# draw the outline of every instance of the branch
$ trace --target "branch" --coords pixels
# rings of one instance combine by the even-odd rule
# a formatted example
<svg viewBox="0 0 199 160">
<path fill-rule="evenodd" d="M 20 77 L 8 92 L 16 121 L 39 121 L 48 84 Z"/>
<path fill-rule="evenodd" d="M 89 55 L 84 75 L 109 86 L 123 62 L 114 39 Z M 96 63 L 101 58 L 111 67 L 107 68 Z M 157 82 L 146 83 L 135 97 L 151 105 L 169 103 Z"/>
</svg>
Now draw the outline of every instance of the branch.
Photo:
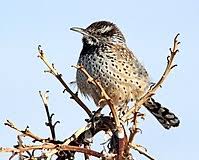
<svg viewBox="0 0 199 160">
<path fill-rule="evenodd" d="M 145 148 L 144 148 L 139 145 L 134 144 L 130 146 L 132 147 L 132 148 L 137 151 L 141 154 L 142 154 L 151 160 L 155 160 L 152 156 L 148 154 Z M 142 149 L 141 150 L 141 148 L 142 148 Z"/>
<path fill-rule="evenodd" d="M 173 62 L 174 58 L 179 50 L 178 50 L 180 42 L 177 39 L 179 35 L 179 33 L 175 36 L 173 44 L 173 48 L 171 49 L 170 47 L 170 54 L 167 58 L 167 65 L 165 70 L 162 76 L 158 82 L 148 90 L 146 94 L 135 103 L 134 107 L 133 107 L 130 109 L 128 111 L 122 118 L 123 121 L 127 121 L 126 120 L 131 114 L 134 110 L 134 108 L 138 108 L 136 110 L 138 111 L 141 107 L 146 101 L 149 98 L 154 95 L 157 89 L 161 87 L 162 84 L 169 74 L 172 69 L 176 66 L 178 65 L 173 65 Z"/>
<path fill-rule="evenodd" d="M 120 121 L 115 109 L 116 107 L 113 105 L 112 100 L 107 94 L 106 92 L 100 83 L 100 82 L 91 77 L 84 67 L 82 65 L 78 65 L 76 66 L 72 66 L 74 67 L 82 72 L 87 78 L 87 82 L 92 84 L 96 86 L 101 92 L 102 99 L 98 102 L 99 104 L 103 101 L 106 101 L 110 109 L 113 116 L 114 121 L 116 125 L 116 130 L 113 134 L 117 137 L 115 138 L 116 144 L 114 146 L 116 153 L 117 153 L 116 160 L 120 160 L 124 158 L 124 150 L 126 146 L 127 142 L 127 138 L 126 135 L 125 130 L 121 124 L 120 125 Z"/>
<path fill-rule="evenodd" d="M 99 103 L 100 103 L 105 100 L 107 103 L 110 109 L 116 124 L 116 127 L 119 128 L 120 126 L 120 122 L 118 117 L 114 106 L 111 99 L 107 94 L 101 85 L 99 81 L 93 79 L 88 73 L 85 68 L 81 65 L 76 65 L 78 66 L 72 66 L 79 70 L 87 77 L 87 81 L 90 83 L 91 83 L 97 87 L 101 92 L 101 97 L 102 95 L 103 99 L 101 99 Z"/>
<path fill-rule="evenodd" d="M 86 160 L 90 160 L 89 155 L 85 154 L 84 155 L 84 159 Z M 84 145 L 84 148 L 89 149 L 90 149 L 90 146 L 88 145 Z"/>
<path fill-rule="evenodd" d="M 128 146 L 127 144 L 125 151 L 128 156 L 131 147 L 130 147 L 133 143 L 133 139 L 134 141 L 135 136 L 139 131 L 140 129 L 138 127 L 138 119 L 137 121 L 138 117 L 138 114 L 137 107 L 136 107 L 133 114 L 134 114 L 133 119 L 133 124 L 130 130 L 130 134 L 128 142 Z"/>
<path fill-rule="evenodd" d="M 48 106 L 48 97 L 47 93 L 50 91 L 45 91 L 47 92 L 43 93 L 40 91 L 39 92 L 40 96 L 42 99 L 42 101 L 44 105 L 48 120 L 48 122 L 46 122 L 46 127 L 47 125 L 50 129 L 52 137 L 52 140 L 56 141 L 54 140 L 56 140 L 55 129 L 56 124 L 61 123 L 58 121 L 56 121 L 53 125 L 52 118 L 54 114 L 50 114 Z"/>
<path fill-rule="evenodd" d="M 35 141 L 44 142 L 48 142 L 49 140 L 50 139 L 45 139 L 38 136 L 34 134 L 29 130 L 27 129 L 30 127 L 27 126 L 25 130 L 21 130 L 17 128 L 14 124 L 15 123 L 10 122 L 12 121 L 6 120 L 8 121 L 3 124 L 23 134 L 26 136 L 31 138 L 34 139 L 34 143 Z"/>
<path fill-rule="evenodd" d="M 154 95 L 158 88 L 160 88 L 172 69 L 178 65 L 173 65 L 174 58 L 178 51 L 179 43 L 177 39 L 179 35 L 178 33 L 174 39 L 173 47 L 170 50 L 170 54 L 167 58 L 167 65 L 165 70 L 162 76 L 158 82 L 154 85 L 149 88 L 145 95 L 135 102 L 134 106 L 128 110 L 120 120 L 118 116 L 116 108 L 113 104 L 112 100 L 107 94 L 102 86 L 99 81 L 93 79 L 83 67 L 84 66 L 73 66 L 82 72 L 87 78 L 87 82 L 92 84 L 96 86 L 101 92 L 102 99 L 99 101 L 99 105 L 102 101 L 106 101 L 111 111 L 112 115 L 105 116 L 99 112 L 102 110 L 98 109 L 94 115 L 90 110 L 79 98 L 76 93 L 73 93 L 62 78 L 62 75 L 55 69 L 54 65 L 49 63 L 46 56 L 40 48 L 42 46 L 38 46 L 39 53 L 38 57 L 45 63 L 49 70 L 47 71 L 56 77 L 60 83 L 65 87 L 64 91 L 67 91 L 71 96 L 71 98 L 75 100 L 88 115 L 89 115 L 90 119 L 86 120 L 87 124 L 86 126 L 79 129 L 71 136 L 63 141 L 56 141 L 55 130 L 55 126 L 58 122 L 58 121 L 53 124 L 52 119 L 54 114 L 50 114 L 48 106 L 48 91 L 44 92 L 46 93 L 39 92 L 43 102 L 47 116 L 48 120 L 49 121 L 45 124 L 50 128 L 52 140 L 50 138 L 46 139 L 40 137 L 34 134 L 27 128 L 23 130 L 18 129 L 12 122 L 8 121 L 4 124 L 23 134 L 17 136 L 18 140 L 16 145 L 12 148 L 4 148 L 0 147 L 0 152 L 8 152 L 12 153 L 10 160 L 17 155 L 21 159 L 50 159 L 54 155 L 58 156 L 57 160 L 70 159 L 74 158 L 75 152 L 79 152 L 84 153 L 85 159 L 89 160 L 89 156 L 97 157 L 103 159 L 113 159 L 118 160 L 129 159 L 133 159 L 129 149 L 133 149 L 151 160 L 155 159 L 149 154 L 145 148 L 140 145 L 135 144 L 135 137 L 138 132 L 141 131 L 138 126 L 138 118 L 144 116 L 138 111 L 141 107 L 150 97 Z M 93 140 L 93 138 L 99 131 L 109 132 L 109 134 L 111 130 L 110 138 L 109 142 L 107 146 L 108 150 L 108 154 L 101 153 L 90 149 L 90 145 Z M 32 138 L 33 142 L 38 141 L 42 143 L 41 145 L 24 145 L 22 139 L 25 136 Z M 129 138 L 127 138 L 127 133 L 125 129 L 126 127 L 121 121 L 125 122 L 129 122 L 129 117 L 132 118 L 132 126 L 130 132 Z M 39 150 L 41 154 L 39 155 L 37 151 Z M 37 154 L 40 156 L 38 157 L 34 156 Z M 134 115 L 131 117 L 129 116 Z"/>
<path fill-rule="evenodd" d="M 58 73 L 59 72 L 55 69 L 54 65 L 49 63 L 47 58 L 44 52 L 43 51 L 42 49 L 41 51 L 41 47 L 39 44 L 38 49 L 39 54 L 38 56 L 46 65 L 48 67 L 49 71 L 45 71 L 48 72 L 54 75 L 60 82 L 64 87 L 65 88 L 64 91 L 67 91 L 71 96 L 71 98 L 75 100 L 80 106 L 88 115 L 90 118 L 92 115 L 92 113 L 88 107 L 81 101 L 77 95 L 78 94 L 73 93 L 71 89 L 70 89 L 62 78 L 62 74 Z"/>
<path fill-rule="evenodd" d="M 113 123 L 113 118 L 106 116 L 102 116 L 96 121 L 95 125 L 88 124 L 87 126 L 83 127 L 77 131 L 69 138 L 64 141 L 64 143 L 59 145 L 59 144 L 48 143 L 43 145 L 32 146 L 24 146 L 19 148 L 2 148 L 0 152 L 14 152 L 19 153 L 19 150 L 16 149 L 20 149 L 20 153 L 29 150 L 33 150 L 37 149 L 38 150 L 49 149 L 51 150 L 45 153 L 45 157 L 53 157 L 51 156 L 57 153 L 58 155 L 56 156 L 59 156 L 58 151 L 67 151 L 80 152 L 84 153 L 88 155 L 92 155 L 92 153 L 81 151 L 82 149 L 80 148 L 79 150 L 79 147 L 80 146 L 84 144 L 88 144 L 87 141 L 86 132 L 91 132 L 93 137 L 99 132 L 102 131 L 106 132 L 109 130 L 111 130 L 113 134 L 115 131 Z M 57 147 L 52 148 L 54 147 L 51 145 L 58 146 L 69 146 L 70 148 L 68 149 L 58 150 Z M 74 149 L 71 149 L 72 146 Z M 47 147 L 45 146 L 46 144 L 47 146 Z M 70 153 L 72 152 L 67 152 Z M 76 148 L 74 147 L 78 147 Z M 43 149 L 42 147 L 43 146 Z M 25 150 L 24 148 L 25 147 Z M 29 148 L 26 148 L 27 147 Z M 87 150 L 88 152 L 88 149 Z"/>
<path fill-rule="evenodd" d="M 36 145 L 27 146 L 23 148 L 0 148 L 0 152 L 9 152 L 22 153 L 27 151 L 36 150 L 52 149 L 56 149 L 57 153 L 59 151 L 74 151 L 84 153 L 88 155 L 89 155 L 100 158 L 100 157 L 104 157 L 105 155 L 101 153 L 88 149 L 75 146 L 65 145 L 60 145 L 62 144 L 57 145 L 50 143 L 46 143 L 48 144 Z"/>
<path fill-rule="evenodd" d="M 98 132 L 102 131 L 106 132 L 109 130 L 111 130 L 113 134 L 115 131 L 115 127 L 113 123 L 114 121 L 112 117 L 107 116 L 103 116 L 101 115 L 98 120 L 97 118 L 96 121 L 93 121 L 87 124 L 86 126 L 79 129 L 71 136 L 63 141 L 63 145 L 80 146 L 89 144 L 90 139 L 94 137 Z M 49 157 L 50 157 L 56 153 L 58 152 L 54 149 L 50 151 L 45 154 Z M 71 153 L 67 152 L 69 153 L 64 153 L 64 157 L 65 157 L 69 158 Z M 89 138 L 87 133 L 90 133 Z M 75 153 L 71 154 L 74 155 Z M 68 156 L 65 156 L 66 155 Z"/>
<path fill-rule="evenodd" d="M 138 117 L 138 112 L 141 107 L 147 100 L 149 98 L 154 95 L 157 89 L 161 87 L 162 84 L 169 74 L 172 69 L 178 65 L 173 65 L 173 62 L 174 58 L 178 51 L 178 49 L 180 42 L 179 43 L 177 39 L 179 35 L 180 34 L 177 34 L 174 39 L 173 46 L 172 50 L 170 47 L 170 54 L 167 58 L 167 65 L 163 74 L 159 81 L 147 91 L 147 92 L 141 99 L 134 103 L 136 104 L 130 109 L 128 111 L 122 118 L 122 119 L 124 122 L 127 121 L 128 117 L 132 114 L 132 111 L 134 114 L 133 119 L 133 123 L 132 130 L 130 133 L 127 149 L 126 147 L 126 154 L 128 154 L 131 146 L 135 146 L 132 148 L 138 151 L 138 150 L 133 143 L 135 136 L 139 131 L 137 119 Z M 140 150 L 139 152 L 143 154 Z M 147 156 L 149 159 L 151 158 Z M 145 156 L 147 155 L 145 154 L 144 154 Z"/>
</svg>

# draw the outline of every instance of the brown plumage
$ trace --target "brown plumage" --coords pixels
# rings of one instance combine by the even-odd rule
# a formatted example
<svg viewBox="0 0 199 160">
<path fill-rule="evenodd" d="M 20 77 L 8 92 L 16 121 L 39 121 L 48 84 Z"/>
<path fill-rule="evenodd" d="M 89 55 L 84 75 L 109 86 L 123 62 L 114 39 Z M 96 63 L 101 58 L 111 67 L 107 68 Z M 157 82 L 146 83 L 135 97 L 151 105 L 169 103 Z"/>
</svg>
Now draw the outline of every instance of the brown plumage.
<svg viewBox="0 0 199 160">
<path fill-rule="evenodd" d="M 116 109 L 124 111 L 126 106 L 129 101 L 135 101 L 139 99 L 146 92 L 150 85 L 149 77 L 147 72 L 143 66 L 138 60 L 132 52 L 132 51 L 128 49 L 125 39 L 122 33 L 115 24 L 105 21 L 100 21 L 92 24 L 85 29 L 80 28 L 76 27 L 70 29 L 74 31 L 79 32 L 84 35 L 82 40 L 83 44 L 83 48 L 81 52 L 79 57 L 78 64 L 81 64 L 93 78 L 99 81 L 106 92 L 113 101 L 114 105 L 118 107 Z M 168 129 L 172 126 L 175 127 L 179 125 L 179 121 L 177 117 L 167 109 L 163 107 L 157 102 L 151 98 L 149 101 L 144 104 L 146 108 L 150 111 L 165 128 Z M 105 102 L 100 104 L 98 103 L 101 98 L 101 93 L 95 86 L 90 84 L 86 81 L 86 77 L 83 75 L 81 71 L 77 70 L 76 79 L 77 85 L 81 93 L 92 98 L 96 105 L 100 105 L 102 107 L 107 104 Z"/>
</svg>

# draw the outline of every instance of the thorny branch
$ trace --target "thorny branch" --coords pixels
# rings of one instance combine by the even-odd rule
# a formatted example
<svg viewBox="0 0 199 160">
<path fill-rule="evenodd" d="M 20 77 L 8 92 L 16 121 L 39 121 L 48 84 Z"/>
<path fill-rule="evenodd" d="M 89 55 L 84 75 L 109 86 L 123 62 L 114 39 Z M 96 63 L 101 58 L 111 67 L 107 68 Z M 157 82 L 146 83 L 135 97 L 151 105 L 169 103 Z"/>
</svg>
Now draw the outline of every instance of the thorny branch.
<svg viewBox="0 0 199 160">
<path fill-rule="evenodd" d="M 55 130 L 55 126 L 57 122 L 52 123 L 52 116 L 54 115 L 49 113 L 48 104 L 48 97 L 47 92 L 43 93 L 39 92 L 43 102 L 47 116 L 48 120 L 47 126 L 51 129 L 52 140 L 48 138 L 47 139 L 39 137 L 31 132 L 28 127 L 24 130 L 18 129 L 13 123 L 8 120 L 5 124 L 11 128 L 23 134 L 18 136 L 18 145 L 15 145 L 14 148 L 0 148 L 0 152 L 8 152 L 12 153 L 11 159 L 18 154 L 20 159 L 51 159 L 52 155 L 57 155 L 57 160 L 74 159 L 74 153 L 79 152 L 84 153 L 85 159 L 89 159 L 89 156 L 92 156 L 104 159 L 105 160 L 111 159 L 122 160 L 126 159 L 133 160 L 133 158 L 130 153 L 130 149 L 133 149 L 146 157 L 151 160 L 155 160 L 147 151 L 144 147 L 135 143 L 135 135 L 141 131 L 138 126 L 138 118 L 144 115 L 138 111 L 148 98 L 154 95 L 157 90 L 162 84 L 169 74 L 172 69 L 178 65 L 173 65 L 174 58 L 178 51 L 179 43 L 177 39 L 179 35 L 178 33 L 174 39 L 173 47 L 170 50 L 170 54 L 167 58 L 167 65 L 165 70 L 162 76 L 158 82 L 148 90 L 148 92 L 139 100 L 135 103 L 133 107 L 128 110 L 120 120 L 118 117 L 111 99 L 107 94 L 99 82 L 93 79 L 86 71 L 82 66 L 74 66 L 83 72 L 87 77 L 87 81 L 91 83 L 97 87 L 101 92 L 102 96 L 109 106 L 112 116 L 105 116 L 102 114 L 93 114 L 85 104 L 78 98 L 77 94 L 73 93 L 66 84 L 64 80 L 62 79 L 62 75 L 55 69 L 54 65 L 49 63 L 45 55 L 41 49 L 40 50 L 41 46 L 38 47 L 39 54 L 38 57 L 46 64 L 48 68 L 50 73 L 54 75 L 61 83 L 65 89 L 71 96 L 84 110 L 88 114 L 90 118 L 87 122 L 86 126 L 79 129 L 71 136 L 63 141 L 56 141 Z M 92 138 L 100 131 L 108 132 L 111 131 L 110 140 L 108 144 L 108 152 L 98 152 L 90 149 L 90 145 L 92 142 Z M 128 122 L 130 117 L 133 112 L 132 125 L 128 139 L 127 137 L 125 127 L 121 122 Z M 35 142 L 40 142 L 40 145 L 23 145 L 23 141 L 20 136 L 26 136 L 31 138 Z M 39 150 L 43 153 L 37 158 L 34 154 L 34 150 Z M 26 151 L 27 155 L 22 154 Z"/>
<path fill-rule="evenodd" d="M 39 44 L 38 49 L 39 53 L 38 57 L 45 63 L 49 70 L 50 71 L 46 71 L 54 75 L 61 83 L 64 87 L 65 88 L 64 91 L 67 91 L 71 96 L 71 98 L 75 100 L 79 105 L 80 106 L 81 106 L 88 115 L 90 118 L 92 115 L 92 113 L 88 107 L 81 101 L 77 95 L 78 94 L 73 93 L 71 89 L 68 86 L 63 79 L 61 73 L 60 75 L 56 69 L 55 70 L 54 64 L 51 64 L 49 63 L 47 58 L 44 52 L 43 51 L 42 49 L 41 51 L 41 47 Z"/>
<path fill-rule="evenodd" d="M 55 114 L 50 114 L 48 106 L 48 97 L 49 99 L 48 94 L 49 91 L 47 91 L 44 93 L 43 94 L 40 90 L 39 92 L 40 96 L 42 99 L 42 101 L 44 105 L 48 120 L 48 122 L 46 122 L 46 127 L 47 125 L 50 129 L 52 137 L 52 140 L 56 141 L 54 140 L 56 140 L 55 129 L 56 124 L 61 123 L 58 121 L 56 121 L 53 125 L 52 118 L 54 115 Z"/>
<path fill-rule="evenodd" d="M 82 142 L 78 142 L 78 138 L 82 136 L 80 135 L 84 135 L 85 132 L 91 128 L 91 124 L 87 124 L 87 126 L 81 128 L 76 131 L 72 136 L 68 138 L 63 141 L 63 145 L 67 145 L 71 144 L 74 145 L 78 144 L 78 145 Z M 52 157 L 52 155 L 53 155 L 58 152 L 57 151 L 56 149 L 52 149 L 52 150 L 46 153 L 47 157 Z M 76 140 L 78 143 L 75 144 Z M 81 139 L 80 141 L 82 141 Z"/>
<path fill-rule="evenodd" d="M 148 154 L 146 149 L 141 146 L 136 144 L 132 144 L 130 147 L 137 151 L 141 154 L 142 154 L 151 160 L 155 160 L 152 156 Z"/>
<path fill-rule="evenodd" d="M 116 126 L 118 129 L 120 126 L 120 122 L 114 106 L 111 99 L 107 94 L 104 89 L 101 85 L 99 81 L 94 80 L 88 73 L 82 65 L 78 65 L 76 66 L 72 66 L 79 70 L 87 76 L 87 80 L 90 84 L 91 83 L 97 87 L 101 92 L 101 94 L 104 99 L 101 99 L 99 103 L 103 102 L 101 101 L 105 101 L 108 103 L 108 107 L 109 106 L 114 119 L 115 120 Z"/>
<path fill-rule="evenodd" d="M 109 117 L 103 117 L 99 118 L 98 116 L 98 120 L 95 123 L 95 125 L 89 122 L 87 126 L 82 128 L 77 131 L 69 138 L 65 140 L 64 140 L 63 144 L 56 144 L 55 141 L 48 141 L 48 139 L 36 138 L 39 137 L 31 133 L 26 129 L 25 131 L 18 129 L 12 122 L 8 121 L 5 124 L 18 131 L 22 133 L 26 136 L 29 136 L 35 140 L 33 141 L 38 141 L 43 143 L 43 145 L 23 146 L 15 146 L 15 148 L 1 148 L 0 152 L 9 152 L 13 151 L 14 153 L 12 157 L 14 157 L 18 153 L 23 156 L 22 153 L 26 151 L 27 152 L 31 150 L 46 149 L 51 149 L 51 151 L 44 153 L 40 156 L 40 158 L 44 156 L 45 157 L 51 157 L 55 154 L 58 154 L 58 156 L 61 156 L 59 152 L 64 151 L 71 151 L 65 154 L 67 158 L 73 155 L 70 155 L 72 150 L 74 152 L 81 152 L 87 154 L 85 155 L 90 155 L 97 156 L 98 152 L 94 152 L 88 148 L 84 149 L 78 147 L 82 144 L 89 144 L 88 142 L 88 138 L 90 138 L 86 136 L 88 132 L 92 132 L 91 136 L 92 137 L 99 132 L 103 130 L 103 131 L 107 132 L 108 130 L 112 130 L 112 132 L 114 132 L 113 119 Z M 66 148 L 70 148 L 68 149 L 60 149 L 60 146 L 68 146 L 66 145 L 70 145 Z M 52 145 L 52 144 L 54 144 L 54 149 Z M 22 144 L 22 140 L 20 140 L 21 142 Z"/>
<path fill-rule="evenodd" d="M 30 131 L 28 126 L 24 129 L 26 130 L 21 130 L 16 127 L 14 123 L 8 120 L 4 123 L 4 124 L 9 127 L 21 133 L 25 136 L 29 137 L 33 139 L 33 143 L 34 142 L 38 141 L 43 143 L 46 142 L 50 141 L 48 140 L 50 139 L 45 139 L 38 136 L 34 134 Z"/>
<path fill-rule="evenodd" d="M 170 47 L 170 54 L 167 58 L 167 65 L 165 70 L 162 76 L 158 82 L 148 90 L 146 94 L 138 101 L 135 103 L 134 107 L 133 107 L 130 109 L 129 110 L 122 118 L 123 121 L 125 121 L 131 114 L 134 110 L 138 111 L 147 99 L 154 95 L 157 89 L 161 87 L 162 84 L 169 74 L 172 69 L 176 66 L 178 65 L 174 64 L 176 65 L 173 65 L 174 56 L 175 57 L 178 51 L 179 53 L 179 50 L 178 50 L 180 42 L 177 39 L 179 35 L 179 33 L 175 36 L 173 44 L 173 48 L 171 49 Z"/>
<path fill-rule="evenodd" d="M 28 146 L 21 148 L 0 148 L 0 152 L 7 152 L 22 153 L 28 151 L 34 150 L 55 149 L 55 147 L 57 151 L 74 151 L 82 153 L 86 153 L 86 154 L 94 156 L 100 158 L 100 157 L 104 157 L 105 155 L 101 153 L 97 152 L 93 150 L 88 149 L 75 146 L 64 145 L 58 144 L 49 143 L 45 143 L 41 145 L 34 145 Z"/>
<path fill-rule="evenodd" d="M 92 150 L 83 148 L 84 149 L 80 148 L 80 145 L 85 144 L 89 144 L 88 139 L 92 137 L 94 137 L 94 135 L 101 131 L 105 131 L 106 132 L 109 130 L 111 130 L 113 134 L 114 132 L 114 130 L 113 119 L 107 116 L 103 117 L 103 116 L 97 120 L 94 127 L 92 124 L 88 124 L 87 126 L 82 128 L 77 131 L 69 138 L 64 141 L 64 143 L 60 144 L 56 144 L 52 141 L 51 143 L 47 141 L 45 142 L 46 141 L 41 142 L 44 144 L 40 145 L 35 145 L 20 147 L 16 146 L 15 148 L 2 148 L 1 147 L 0 152 L 14 152 L 15 154 L 19 153 L 21 154 L 26 151 L 35 150 L 42 150 L 47 149 L 51 151 L 42 154 L 42 156 L 48 157 L 52 157 L 55 153 L 56 154 L 59 156 L 63 156 L 66 158 L 72 158 L 73 154 L 76 152 L 80 152 L 90 155 L 98 157 L 97 155 L 100 153 L 97 152 L 93 152 Z M 86 136 L 88 132 L 91 132 L 91 137 L 88 137 Z M 69 151 L 62 155 L 60 153 L 61 151 Z M 99 154 L 102 156 L 100 157 L 108 156 L 105 154 Z M 16 129 L 14 130 L 21 131 L 15 127 L 12 127 Z"/>
<path fill-rule="evenodd" d="M 125 134 L 126 136 L 126 134 L 124 129 L 120 123 L 119 117 L 118 116 L 116 112 L 116 107 L 113 105 L 112 100 L 107 94 L 103 87 L 101 85 L 99 81 L 93 79 L 82 65 L 78 65 L 76 66 L 72 66 L 79 70 L 87 77 L 87 81 L 90 83 L 91 83 L 97 87 L 101 92 L 101 96 L 103 97 L 100 101 L 99 103 L 103 102 L 101 101 L 106 101 L 110 109 L 113 116 L 114 121 L 116 125 L 116 129 L 115 134 L 117 138 L 116 137 L 117 144 L 115 148 L 116 148 L 116 152 L 117 154 L 116 159 L 118 160 L 122 159 L 123 153 L 124 155 L 124 151 L 126 144 L 125 146 L 126 140 Z"/>
<path fill-rule="evenodd" d="M 134 139 L 136 134 L 139 130 L 140 129 L 136 126 L 138 125 L 137 118 L 138 117 L 137 115 L 139 110 L 142 106 L 147 100 L 149 98 L 154 95 L 158 88 L 160 88 L 162 84 L 169 74 L 172 69 L 178 65 L 174 64 L 176 65 L 173 65 L 173 61 L 175 56 L 179 50 L 178 50 L 180 42 L 177 39 L 179 35 L 179 33 L 175 36 L 173 44 L 173 48 L 171 49 L 170 47 L 170 54 L 167 58 L 167 65 L 163 74 L 159 81 L 149 89 L 145 95 L 139 100 L 135 103 L 133 107 L 128 110 L 128 111 L 122 118 L 123 121 L 126 121 L 131 114 L 134 113 L 133 121 L 132 132 L 130 132 L 129 140 L 128 142 L 129 144 L 126 150 L 129 152 L 131 146 L 134 146 L 133 148 L 135 149 L 136 148 L 132 143 Z M 137 148 L 136 150 L 138 150 Z"/>
</svg>

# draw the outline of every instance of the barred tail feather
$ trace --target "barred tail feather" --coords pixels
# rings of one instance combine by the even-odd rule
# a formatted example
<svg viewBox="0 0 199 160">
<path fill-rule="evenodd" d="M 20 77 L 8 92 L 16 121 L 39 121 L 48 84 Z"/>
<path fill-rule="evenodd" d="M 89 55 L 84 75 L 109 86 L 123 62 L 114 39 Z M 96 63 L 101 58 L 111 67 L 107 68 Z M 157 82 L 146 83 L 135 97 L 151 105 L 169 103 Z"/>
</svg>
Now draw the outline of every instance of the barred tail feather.
<svg viewBox="0 0 199 160">
<path fill-rule="evenodd" d="M 179 126 L 180 120 L 176 117 L 174 113 L 170 112 L 167 108 L 161 106 L 161 104 L 157 102 L 152 98 L 150 98 L 146 103 L 145 101 L 144 105 L 155 117 L 165 129 L 170 129 L 171 127 L 175 127 Z"/>
</svg>

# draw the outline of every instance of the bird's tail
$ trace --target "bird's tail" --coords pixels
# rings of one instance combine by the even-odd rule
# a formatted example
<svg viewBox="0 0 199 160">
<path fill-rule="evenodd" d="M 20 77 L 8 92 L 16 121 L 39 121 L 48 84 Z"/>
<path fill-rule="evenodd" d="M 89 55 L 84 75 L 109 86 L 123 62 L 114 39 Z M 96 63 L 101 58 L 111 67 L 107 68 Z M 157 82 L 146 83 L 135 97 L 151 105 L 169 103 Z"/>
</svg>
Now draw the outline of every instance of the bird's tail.
<svg viewBox="0 0 199 160">
<path fill-rule="evenodd" d="M 165 129 L 170 129 L 171 127 L 175 127 L 179 126 L 180 120 L 174 115 L 175 114 L 171 112 L 166 108 L 161 106 L 161 104 L 157 102 L 152 98 L 150 98 L 146 103 L 145 101 L 144 105 L 155 117 Z"/>
</svg>

